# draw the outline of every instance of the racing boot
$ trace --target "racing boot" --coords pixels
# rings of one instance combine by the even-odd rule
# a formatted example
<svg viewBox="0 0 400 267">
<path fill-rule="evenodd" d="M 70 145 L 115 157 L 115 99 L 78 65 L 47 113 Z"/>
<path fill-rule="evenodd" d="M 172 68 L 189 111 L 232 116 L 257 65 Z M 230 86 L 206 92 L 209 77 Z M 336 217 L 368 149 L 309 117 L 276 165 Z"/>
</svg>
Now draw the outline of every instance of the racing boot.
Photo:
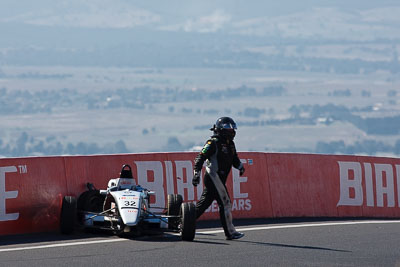
<svg viewBox="0 0 400 267">
<path fill-rule="evenodd" d="M 233 233 L 232 235 L 228 236 L 226 236 L 226 240 L 240 239 L 241 238 L 244 236 L 244 233 L 238 232 Z"/>
</svg>

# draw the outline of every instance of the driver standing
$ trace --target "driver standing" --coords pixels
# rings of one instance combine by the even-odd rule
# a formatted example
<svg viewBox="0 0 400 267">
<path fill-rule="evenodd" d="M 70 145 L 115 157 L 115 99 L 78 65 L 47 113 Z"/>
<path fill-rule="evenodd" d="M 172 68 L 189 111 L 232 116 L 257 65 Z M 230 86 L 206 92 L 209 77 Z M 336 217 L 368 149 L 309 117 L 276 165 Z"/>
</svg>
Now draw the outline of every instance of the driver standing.
<svg viewBox="0 0 400 267">
<path fill-rule="evenodd" d="M 224 231 L 227 240 L 238 239 L 244 236 L 244 233 L 237 232 L 232 222 L 231 203 L 225 183 L 232 167 L 238 168 L 242 176 L 245 170 L 237 154 L 233 140 L 235 136 L 236 124 L 231 117 L 220 117 L 211 129 L 214 133 L 212 137 L 207 141 L 202 150 L 195 159 L 194 174 L 192 182 L 195 187 L 200 183 L 200 175 L 203 164 L 206 160 L 206 172 L 204 176 L 204 189 L 201 197 L 196 206 L 196 217 L 199 218 L 215 199 L 219 206 L 220 218 Z"/>
</svg>

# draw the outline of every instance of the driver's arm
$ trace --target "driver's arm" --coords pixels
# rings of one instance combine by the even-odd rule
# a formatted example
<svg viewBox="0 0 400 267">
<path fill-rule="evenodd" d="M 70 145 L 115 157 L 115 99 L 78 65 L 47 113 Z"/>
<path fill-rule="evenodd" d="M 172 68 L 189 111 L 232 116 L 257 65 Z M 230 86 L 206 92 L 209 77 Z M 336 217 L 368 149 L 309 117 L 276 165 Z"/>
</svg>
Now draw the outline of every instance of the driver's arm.
<svg viewBox="0 0 400 267">
<path fill-rule="evenodd" d="M 196 157 L 194 163 L 194 171 L 200 172 L 203 166 L 205 160 L 215 153 L 216 151 L 216 145 L 214 141 L 210 139 L 211 140 L 208 140 L 201 151 Z"/>
</svg>

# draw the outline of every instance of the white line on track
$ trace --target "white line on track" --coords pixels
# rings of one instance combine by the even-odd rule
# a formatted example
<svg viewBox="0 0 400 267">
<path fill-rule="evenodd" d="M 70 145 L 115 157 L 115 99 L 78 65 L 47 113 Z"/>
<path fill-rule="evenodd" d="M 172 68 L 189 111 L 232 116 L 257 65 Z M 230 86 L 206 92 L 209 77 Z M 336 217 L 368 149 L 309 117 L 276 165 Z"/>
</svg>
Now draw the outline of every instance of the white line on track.
<svg viewBox="0 0 400 267">
<path fill-rule="evenodd" d="M 332 226 L 349 225 L 372 224 L 400 224 L 400 220 L 373 220 L 369 221 L 357 221 L 335 222 L 307 223 L 303 224 L 279 225 L 270 226 L 250 227 L 237 228 L 237 230 L 242 232 L 249 231 L 269 230 L 278 229 L 302 228 L 307 227 L 315 227 Z M 89 241 L 74 242 L 43 245 L 35 246 L 19 247 L 0 249 L 0 252 L 6 252 L 28 250 L 62 247 L 84 245 L 119 242 L 128 241 L 131 239 L 118 238 L 112 239 L 105 239 Z M 210 234 L 223 233 L 223 230 L 209 230 L 207 231 L 197 231 L 196 234 L 205 235 Z"/>
<path fill-rule="evenodd" d="M 236 230 L 241 232 L 248 231 L 266 230 L 281 229 L 299 228 L 308 227 L 334 226 L 343 225 L 350 225 L 371 224 L 381 224 L 400 223 L 400 220 L 377 220 L 373 221 L 360 221 L 338 222 L 331 222 L 313 223 L 301 224 L 283 225 L 269 226 L 253 227 L 237 228 Z M 225 231 L 221 230 L 214 230 L 210 231 L 198 232 L 195 233 L 202 234 L 207 234 L 222 233 Z"/>
<path fill-rule="evenodd" d="M 109 243 L 116 242 L 127 241 L 127 239 L 119 238 L 121 239 L 106 239 L 102 240 L 86 241 L 77 242 L 63 243 L 55 244 L 43 245 L 35 246 L 21 247 L 2 249 L 0 249 L 0 252 L 14 251 L 29 250 L 46 248 L 65 247 L 69 246 L 86 245 L 90 244 Z"/>
</svg>

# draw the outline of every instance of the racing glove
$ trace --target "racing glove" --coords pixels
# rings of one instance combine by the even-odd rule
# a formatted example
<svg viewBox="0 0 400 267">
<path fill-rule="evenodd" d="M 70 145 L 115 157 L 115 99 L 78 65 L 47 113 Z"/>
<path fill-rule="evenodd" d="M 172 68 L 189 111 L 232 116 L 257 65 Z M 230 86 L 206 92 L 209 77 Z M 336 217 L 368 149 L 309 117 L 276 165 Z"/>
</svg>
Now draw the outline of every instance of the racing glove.
<svg viewBox="0 0 400 267">
<path fill-rule="evenodd" d="M 197 187 L 196 186 L 200 183 L 200 172 L 196 170 L 194 170 L 194 173 L 192 181 L 193 186 Z"/>
<path fill-rule="evenodd" d="M 241 177 L 244 173 L 245 171 L 245 169 L 242 165 L 241 168 L 240 167 L 239 171 Z"/>
</svg>

